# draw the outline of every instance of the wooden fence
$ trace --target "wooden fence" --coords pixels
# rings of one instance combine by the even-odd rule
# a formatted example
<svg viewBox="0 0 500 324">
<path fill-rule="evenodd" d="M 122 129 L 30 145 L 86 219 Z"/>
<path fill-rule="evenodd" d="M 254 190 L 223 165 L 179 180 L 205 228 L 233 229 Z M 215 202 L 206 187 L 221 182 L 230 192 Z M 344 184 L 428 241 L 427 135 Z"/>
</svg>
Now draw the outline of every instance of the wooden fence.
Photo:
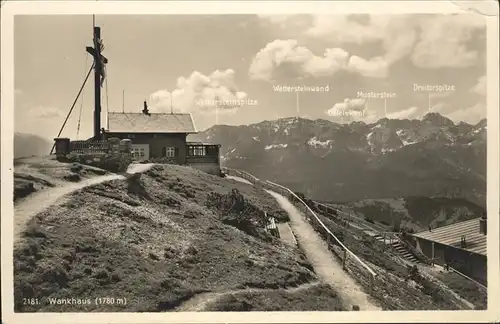
<svg viewBox="0 0 500 324">
<path fill-rule="evenodd" d="M 285 196 L 300 210 L 316 231 L 320 233 L 327 241 L 331 250 L 341 261 L 344 269 L 349 269 L 353 267 L 360 269 L 365 278 L 355 278 L 363 283 L 367 283 L 371 294 L 373 293 L 374 285 L 374 280 L 377 274 L 364 262 L 344 245 L 330 230 L 320 219 L 312 209 L 299 197 L 291 190 L 274 182 L 261 180 L 247 172 L 233 169 L 226 168 L 228 174 L 231 175 L 243 178 L 255 185 L 263 188 L 271 190 Z M 339 247 L 339 249 L 334 247 Z"/>
<path fill-rule="evenodd" d="M 70 148 L 72 152 L 83 153 L 105 153 L 109 151 L 110 149 L 110 144 L 106 141 L 88 141 L 83 140 L 79 141 L 71 141 L 70 144 Z"/>
</svg>

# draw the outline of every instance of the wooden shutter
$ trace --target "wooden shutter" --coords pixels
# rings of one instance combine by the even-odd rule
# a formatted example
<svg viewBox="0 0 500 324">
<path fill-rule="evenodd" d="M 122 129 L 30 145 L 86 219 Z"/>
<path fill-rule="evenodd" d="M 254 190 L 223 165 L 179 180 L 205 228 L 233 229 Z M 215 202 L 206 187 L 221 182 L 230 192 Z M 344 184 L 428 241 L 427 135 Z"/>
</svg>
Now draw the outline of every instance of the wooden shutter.
<svg viewBox="0 0 500 324">
<path fill-rule="evenodd" d="M 179 148 L 177 147 L 175 147 L 175 155 L 174 160 L 175 160 L 177 164 L 181 164 L 179 156 Z"/>
</svg>

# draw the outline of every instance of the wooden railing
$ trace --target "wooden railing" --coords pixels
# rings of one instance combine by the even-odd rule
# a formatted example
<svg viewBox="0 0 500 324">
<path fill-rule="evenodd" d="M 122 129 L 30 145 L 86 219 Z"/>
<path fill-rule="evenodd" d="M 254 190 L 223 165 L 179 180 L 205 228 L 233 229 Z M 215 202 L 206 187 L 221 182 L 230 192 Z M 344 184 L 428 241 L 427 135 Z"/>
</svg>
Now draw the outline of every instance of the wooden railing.
<svg viewBox="0 0 500 324">
<path fill-rule="evenodd" d="M 70 144 L 70 149 L 72 152 L 85 153 L 96 153 L 100 152 L 105 153 L 109 151 L 110 150 L 110 146 L 108 142 L 106 141 L 71 141 Z"/>
<path fill-rule="evenodd" d="M 313 227 L 325 237 L 328 243 L 332 243 L 340 247 L 341 251 L 340 256 L 335 249 L 331 249 L 342 261 L 344 269 L 349 268 L 348 261 L 352 260 L 363 270 L 369 281 L 369 287 L 370 293 L 373 293 L 374 285 L 374 280 L 377 274 L 364 262 L 355 254 L 346 247 L 330 230 L 307 204 L 290 189 L 273 182 L 261 180 L 247 172 L 228 168 L 225 168 L 228 174 L 242 178 L 257 186 L 274 191 L 287 197 L 290 198 L 291 202 L 302 211 L 308 220 L 313 220 Z"/>
</svg>

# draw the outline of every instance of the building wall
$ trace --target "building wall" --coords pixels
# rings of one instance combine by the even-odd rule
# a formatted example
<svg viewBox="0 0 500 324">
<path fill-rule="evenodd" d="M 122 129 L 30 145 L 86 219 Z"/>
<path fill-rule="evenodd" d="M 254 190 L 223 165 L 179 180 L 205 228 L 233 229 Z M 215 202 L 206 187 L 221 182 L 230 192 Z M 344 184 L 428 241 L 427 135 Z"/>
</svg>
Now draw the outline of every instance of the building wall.
<svg viewBox="0 0 500 324">
<path fill-rule="evenodd" d="M 458 248 L 434 242 L 434 263 L 441 265 L 449 264 L 449 266 L 459 271 L 485 285 L 487 284 L 487 260 L 486 256 L 474 253 Z M 416 244 L 416 248 L 430 259 L 432 258 L 432 242 L 421 238 L 414 237 Z"/>
<path fill-rule="evenodd" d="M 220 165 L 219 163 L 209 162 L 188 162 L 187 165 L 193 168 L 197 169 L 206 173 L 219 176 L 220 174 Z"/>
<path fill-rule="evenodd" d="M 187 163 L 219 163 L 219 157 L 217 156 L 187 156 L 186 159 Z"/>
<path fill-rule="evenodd" d="M 149 154 L 151 158 L 159 158 L 164 156 L 164 147 L 173 147 L 177 148 L 177 155 L 175 159 L 175 162 L 182 165 L 186 163 L 186 157 L 187 153 L 186 148 L 186 140 L 187 134 L 182 133 L 178 134 L 164 134 L 130 133 L 107 133 L 106 138 L 116 137 L 122 139 L 130 139 L 133 144 L 149 144 Z"/>
<path fill-rule="evenodd" d="M 219 150 L 219 146 L 214 145 L 210 145 L 205 147 L 205 155 L 202 156 L 198 155 L 189 155 L 189 147 L 188 150 L 188 156 L 186 157 L 186 161 L 187 165 L 209 174 L 215 175 L 219 176 L 221 172 Z M 196 144 L 191 146 L 197 146 Z"/>
</svg>

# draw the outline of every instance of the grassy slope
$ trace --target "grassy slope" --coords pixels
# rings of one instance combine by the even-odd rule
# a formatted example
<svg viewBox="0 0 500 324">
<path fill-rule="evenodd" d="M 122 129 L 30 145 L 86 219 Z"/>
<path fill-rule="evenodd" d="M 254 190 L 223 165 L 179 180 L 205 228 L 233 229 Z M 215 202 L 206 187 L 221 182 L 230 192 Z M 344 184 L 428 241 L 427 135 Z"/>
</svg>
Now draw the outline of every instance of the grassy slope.
<svg viewBox="0 0 500 324">
<path fill-rule="evenodd" d="M 186 167 L 167 166 L 153 168 L 138 179 L 132 178 L 127 181 L 115 181 L 85 189 L 61 200 L 59 204 L 41 213 L 29 222 L 24 239 L 15 249 L 14 267 L 15 311 L 170 311 L 199 292 L 235 290 L 247 287 L 276 289 L 295 286 L 317 279 L 301 252 L 263 234 L 252 236 L 222 222 L 221 210 L 206 207 L 208 194 L 217 193 L 223 197 L 234 188 L 239 189 L 253 210 L 263 211 L 282 219 L 284 215 L 274 199 L 259 189 L 233 181 L 211 176 Z M 304 310 L 334 310 L 340 307 L 340 300 L 329 288 L 323 287 L 325 293 L 322 304 L 316 302 L 317 297 L 306 290 L 293 294 L 273 293 L 272 297 L 276 310 L 300 304 Z M 99 296 L 126 298 L 127 305 L 49 305 L 46 298 L 94 298 Z M 246 298 L 247 307 L 261 309 L 269 292 L 261 294 L 255 293 Z M 30 297 L 38 297 L 42 305 L 34 306 L 22 305 L 22 299 Z M 260 217 L 260 212 L 252 217 Z"/>
<path fill-rule="evenodd" d="M 57 186 L 63 184 L 68 181 L 77 181 L 96 176 L 109 174 L 109 172 L 95 167 L 81 165 L 82 169 L 78 171 L 78 175 L 72 170 L 68 164 L 64 164 L 57 161 L 54 156 L 45 156 L 43 157 L 37 157 L 19 158 L 14 160 L 14 194 L 15 200 L 28 196 L 34 192 Z"/>
<path fill-rule="evenodd" d="M 344 237 L 344 243 L 348 248 L 362 259 L 370 264 L 379 274 L 375 281 L 375 296 L 382 304 L 385 309 L 394 310 L 445 310 L 462 309 L 464 305 L 448 292 L 451 290 L 475 305 L 479 309 L 485 309 L 487 305 L 487 293 L 475 287 L 470 281 L 451 273 L 440 274 L 436 276 L 431 275 L 436 271 L 422 271 L 428 275 L 424 278 L 420 277 L 416 280 L 406 280 L 410 270 L 397 258 L 395 253 L 386 245 L 366 235 L 352 227 L 346 230 L 340 226 L 329 216 L 320 215 L 323 222 L 339 237 Z M 446 289 L 439 288 L 444 285 L 448 288 Z M 358 276 L 364 279 L 364 274 Z"/>
<path fill-rule="evenodd" d="M 337 296 L 328 285 L 322 284 L 306 290 L 292 292 L 288 292 L 281 289 L 263 293 L 255 293 L 251 292 L 234 294 L 222 297 L 207 307 L 206 311 L 287 311 L 291 310 L 296 311 L 310 311 L 309 300 L 314 295 L 315 311 L 343 311 L 342 307 L 332 308 L 331 301 L 336 299 Z"/>
</svg>

